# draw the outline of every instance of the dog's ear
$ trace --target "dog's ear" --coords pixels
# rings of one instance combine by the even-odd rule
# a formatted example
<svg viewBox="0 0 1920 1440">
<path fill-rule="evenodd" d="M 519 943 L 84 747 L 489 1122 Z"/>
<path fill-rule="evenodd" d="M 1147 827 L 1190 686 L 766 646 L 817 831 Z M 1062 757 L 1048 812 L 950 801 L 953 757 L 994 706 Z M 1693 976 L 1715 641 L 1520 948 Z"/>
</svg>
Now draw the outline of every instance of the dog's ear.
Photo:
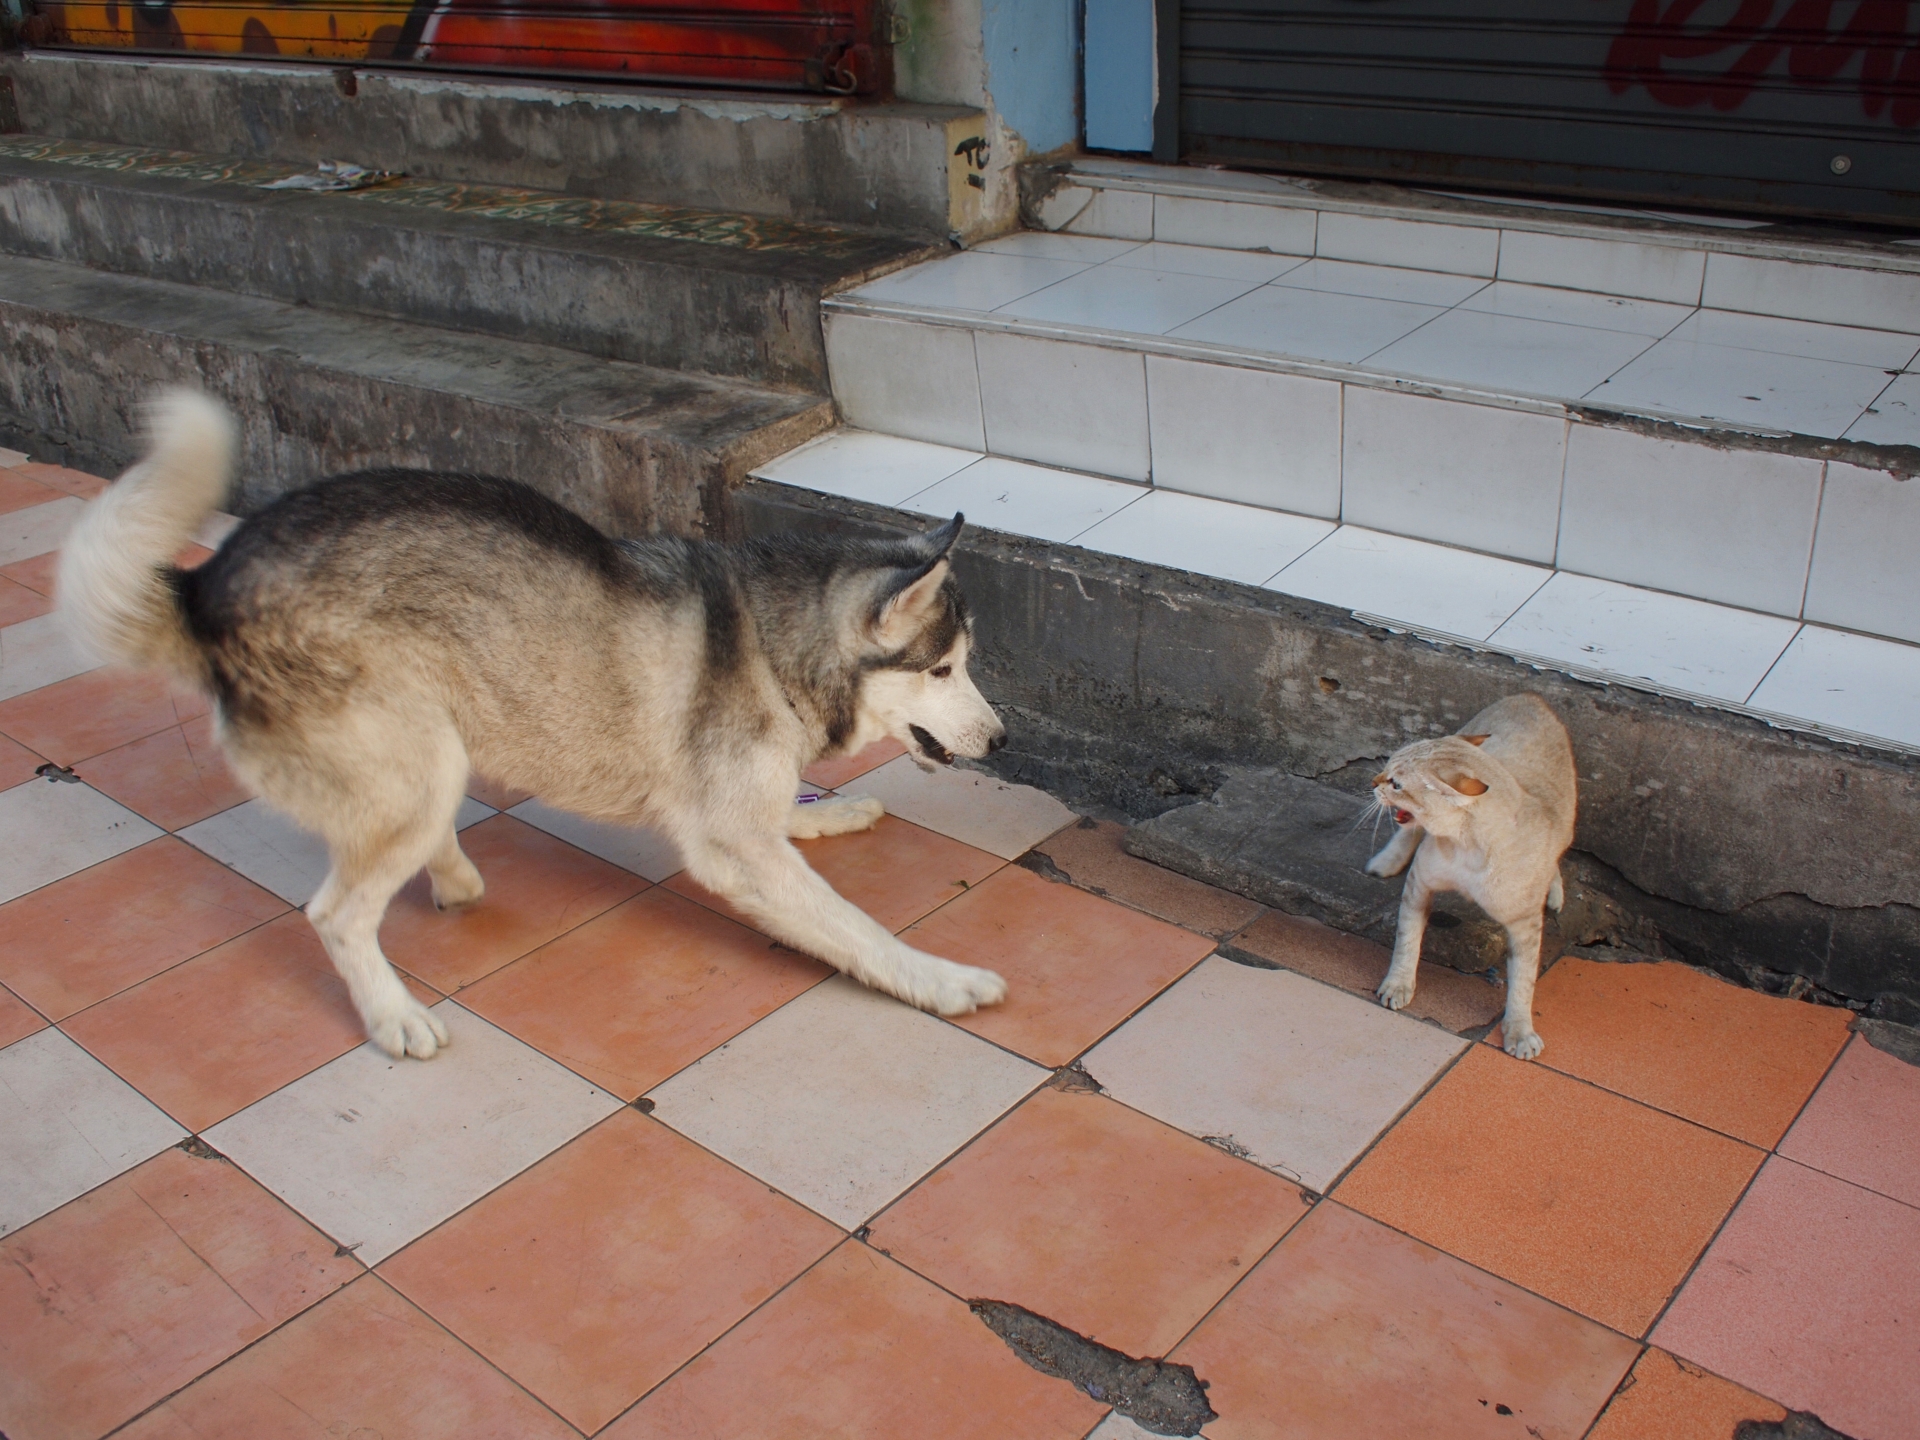
<svg viewBox="0 0 1920 1440">
<path fill-rule="evenodd" d="M 921 566 L 893 572 L 874 615 L 873 632 L 875 641 L 885 649 L 901 649 L 910 643 L 939 599 L 940 592 L 950 572 L 950 564 L 942 553 Z"/>
<path fill-rule="evenodd" d="M 952 520 L 917 538 L 924 553 L 934 560 L 946 557 L 955 545 L 964 527 L 964 513 L 956 513 Z"/>
<path fill-rule="evenodd" d="M 950 573 L 949 553 L 958 539 L 965 524 L 963 514 L 956 514 L 952 520 L 916 538 L 916 546 L 926 558 L 921 564 L 897 569 L 885 579 L 873 624 L 875 640 L 885 648 L 896 649 L 908 644 L 935 604 Z"/>
</svg>

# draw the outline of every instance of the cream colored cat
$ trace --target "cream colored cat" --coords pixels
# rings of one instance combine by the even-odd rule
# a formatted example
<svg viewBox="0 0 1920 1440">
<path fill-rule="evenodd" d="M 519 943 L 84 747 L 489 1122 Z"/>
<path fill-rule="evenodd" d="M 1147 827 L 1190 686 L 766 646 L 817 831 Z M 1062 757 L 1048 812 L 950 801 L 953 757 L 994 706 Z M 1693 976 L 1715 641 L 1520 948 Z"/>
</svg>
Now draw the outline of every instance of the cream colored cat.
<svg viewBox="0 0 1920 1440">
<path fill-rule="evenodd" d="M 1541 1054 L 1545 1044 L 1533 1028 L 1532 999 L 1539 965 L 1544 906 L 1558 912 L 1564 899 L 1558 864 L 1574 837 L 1577 776 L 1567 732 L 1546 703 L 1534 694 L 1504 697 L 1475 716 L 1460 735 L 1416 742 L 1395 753 L 1375 781 L 1375 799 L 1402 827 L 1365 868 L 1370 875 L 1389 877 L 1412 865 L 1403 890 L 1391 966 L 1377 992 L 1382 1004 L 1398 1011 L 1413 998 L 1420 948 L 1435 892 L 1462 892 L 1506 930 L 1509 944 L 1507 1000 L 1503 1025 L 1504 1049 L 1525 1060 Z"/>
</svg>

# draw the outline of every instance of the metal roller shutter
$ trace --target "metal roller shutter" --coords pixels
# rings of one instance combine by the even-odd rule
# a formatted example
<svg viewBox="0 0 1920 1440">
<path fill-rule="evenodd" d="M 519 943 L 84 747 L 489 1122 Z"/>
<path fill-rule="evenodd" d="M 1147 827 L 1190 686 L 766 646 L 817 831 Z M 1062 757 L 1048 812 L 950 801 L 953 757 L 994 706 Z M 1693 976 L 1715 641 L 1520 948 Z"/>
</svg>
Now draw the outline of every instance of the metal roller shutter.
<svg viewBox="0 0 1920 1440">
<path fill-rule="evenodd" d="M 1577 196 L 1886 220 L 1920 217 L 1920 3 L 1897 0 L 1403 0 L 1179 0 L 1177 145 L 1182 155 L 1234 164 L 1464 186 L 1487 185 Z"/>
</svg>

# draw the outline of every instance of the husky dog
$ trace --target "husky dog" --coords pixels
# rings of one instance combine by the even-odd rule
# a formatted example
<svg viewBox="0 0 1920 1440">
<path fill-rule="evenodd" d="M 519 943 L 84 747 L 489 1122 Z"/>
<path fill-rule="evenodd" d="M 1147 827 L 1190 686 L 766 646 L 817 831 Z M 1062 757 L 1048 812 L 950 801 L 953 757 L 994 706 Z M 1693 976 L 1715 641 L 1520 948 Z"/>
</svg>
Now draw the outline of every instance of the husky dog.
<svg viewBox="0 0 1920 1440">
<path fill-rule="evenodd" d="M 1545 907 L 1559 913 L 1564 895 L 1558 864 L 1573 840 L 1577 776 L 1567 732 L 1547 704 L 1534 694 L 1504 697 L 1475 716 L 1462 734 L 1412 743 L 1394 754 L 1375 782 L 1375 799 L 1402 827 L 1366 867 L 1367 873 L 1385 878 L 1411 866 L 1402 894 L 1392 961 L 1377 996 L 1393 1010 L 1407 1006 L 1414 994 L 1420 948 L 1435 891 L 1464 892 L 1508 932 L 1508 990 L 1502 1035 L 1505 1051 L 1521 1059 L 1535 1058 L 1545 1047 L 1533 1026 L 1532 999 L 1538 969 Z"/>
<path fill-rule="evenodd" d="M 214 697 L 221 745 L 242 782 L 326 842 L 332 868 L 306 910 L 375 1043 L 393 1056 L 430 1057 L 449 1040 L 443 1020 L 410 997 L 378 946 L 378 929 L 391 896 L 424 865 L 439 908 L 472 904 L 485 888 L 453 829 L 471 769 L 587 817 L 657 827 L 679 847 L 691 875 L 782 941 L 920 1008 L 957 1015 L 1005 998 L 1001 976 L 915 951 L 830 889 L 789 840 L 869 829 L 883 813 L 869 798 L 794 805 L 800 770 L 815 759 L 894 735 L 924 769 L 999 749 L 1006 731 L 967 675 L 972 623 L 948 562 L 964 518 L 897 542 L 784 537 L 731 546 L 664 537 L 617 543 L 562 506 L 513 481 L 388 469 L 325 480 L 283 497 L 240 525 L 204 566 L 183 573 L 170 562 L 226 493 L 236 445 L 232 418 L 211 399 L 179 390 L 155 405 L 149 453 L 86 509 L 62 551 L 59 602 L 78 638 L 104 658 L 163 668 Z"/>
</svg>

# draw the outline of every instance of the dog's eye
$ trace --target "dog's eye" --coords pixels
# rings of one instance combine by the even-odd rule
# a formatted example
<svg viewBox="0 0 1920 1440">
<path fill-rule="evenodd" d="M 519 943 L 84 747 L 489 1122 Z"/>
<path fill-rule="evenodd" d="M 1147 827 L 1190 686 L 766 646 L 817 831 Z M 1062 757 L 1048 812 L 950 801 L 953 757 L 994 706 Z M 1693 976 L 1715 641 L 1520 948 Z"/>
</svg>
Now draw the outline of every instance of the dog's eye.
<svg viewBox="0 0 1920 1440">
<path fill-rule="evenodd" d="M 953 669 L 952 664 L 944 664 L 933 669 L 929 672 L 933 678 L 944 679 L 951 676 Z"/>
</svg>

